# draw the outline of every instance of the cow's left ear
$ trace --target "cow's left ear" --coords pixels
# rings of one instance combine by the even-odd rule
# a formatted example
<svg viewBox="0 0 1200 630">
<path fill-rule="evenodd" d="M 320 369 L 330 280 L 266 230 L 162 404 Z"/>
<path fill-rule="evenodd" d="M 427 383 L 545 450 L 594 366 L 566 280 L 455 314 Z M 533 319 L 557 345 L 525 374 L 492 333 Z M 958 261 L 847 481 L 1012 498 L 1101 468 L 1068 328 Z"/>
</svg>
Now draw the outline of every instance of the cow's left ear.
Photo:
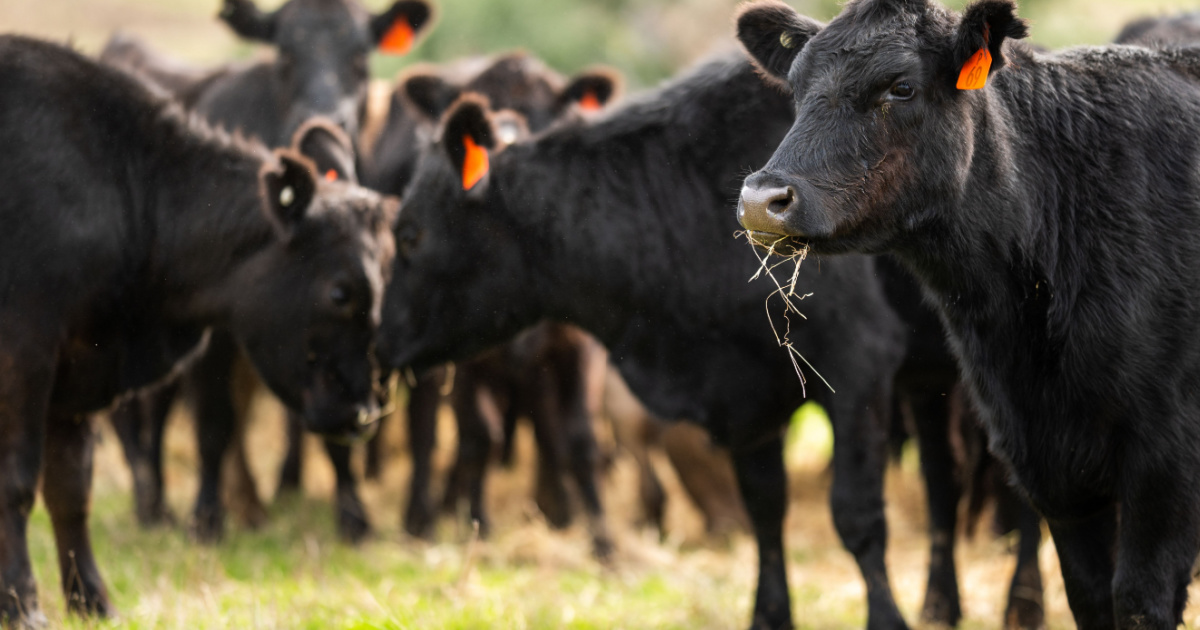
<svg viewBox="0 0 1200 630">
<path fill-rule="evenodd" d="M 268 218 L 274 225 L 281 238 L 287 240 L 304 218 L 316 194 L 315 167 L 308 158 L 290 149 L 275 149 L 274 154 L 276 164 L 266 164 L 260 172 L 259 179 L 261 201 Z"/>
<path fill-rule="evenodd" d="M 432 22 L 433 12 L 431 6 L 423 0 L 399 0 L 383 13 L 373 16 L 370 21 L 371 34 L 376 45 L 380 51 L 388 54 L 399 55 L 407 54 L 413 46 L 418 36 Z"/>
<path fill-rule="evenodd" d="M 490 107 L 483 96 L 468 92 L 451 106 L 443 120 L 440 137 L 442 145 L 461 179 L 463 190 L 481 189 L 486 182 L 490 167 L 490 152 L 497 147 L 497 134 L 490 116 Z"/>
<path fill-rule="evenodd" d="M 247 39 L 270 43 L 274 41 L 277 21 L 275 13 L 264 13 L 256 6 L 252 0 L 224 0 L 218 17 L 225 22 L 240 36 Z"/>
<path fill-rule="evenodd" d="M 328 181 L 344 181 L 353 183 L 357 182 L 353 145 L 348 135 L 330 120 L 318 117 L 306 121 L 293 136 L 291 148 L 309 158 L 315 166 L 318 175 Z"/>
<path fill-rule="evenodd" d="M 591 112 L 600 110 L 617 97 L 621 88 L 621 76 L 618 71 L 606 68 L 596 68 L 584 72 L 572 78 L 568 84 L 558 96 L 558 105 L 561 110 L 572 104 L 577 104 L 582 110 Z"/>
<path fill-rule="evenodd" d="M 956 35 L 952 51 L 951 68 L 958 81 L 959 89 L 974 89 L 982 86 L 990 74 L 1007 64 L 1002 52 L 1002 44 L 1008 38 L 1020 39 L 1028 36 L 1028 22 L 1017 16 L 1017 8 L 1013 0 L 977 0 L 965 8 Z"/>
<path fill-rule="evenodd" d="M 824 27 L 821 23 L 799 14 L 789 6 L 777 0 L 761 0 L 744 4 L 736 17 L 736 33 L 739 40 L 765 78 L 780 87 L 787 89 L 787 76 L 796 57 L 810 39 Z"/>
</svg>

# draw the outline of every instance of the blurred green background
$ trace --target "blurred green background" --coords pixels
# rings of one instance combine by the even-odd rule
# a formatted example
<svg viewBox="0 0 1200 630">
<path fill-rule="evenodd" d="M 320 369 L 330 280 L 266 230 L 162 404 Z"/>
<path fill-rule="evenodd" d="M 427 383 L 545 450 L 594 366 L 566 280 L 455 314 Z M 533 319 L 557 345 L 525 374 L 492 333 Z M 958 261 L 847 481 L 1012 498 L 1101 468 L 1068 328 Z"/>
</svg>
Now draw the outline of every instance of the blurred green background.
<svg viewBox="0 0 1200 630">
<path fill-rule="evenodd" d="M 434 0 L 439 16 L 433 29 L 412 55 L 397 59 L 377 54 L 371 63 L 374 75 L 388 79 L 404 66 L 415 61 L 438 61 L 523 47 L 566 74 L 597 64 L 608 64 L 624 72 L 631 87 L 650 85 L 710 52 L 735 45 L 732 35 L 732 18 L 739 0 Z M 123 29 L 142 35 L 154 45 L 188 60 L 208 63 L 255 55 L 255 47 L 239 42 L 215 19 L 220 0 L 0 0 L 0 27 L 1 31 L 31 33 L 61 41 L 69 39 L 86 52 L 97 52 L 112 31 Z M 1033 21 L 1032 40 L 1052 48 L 1081 43 L 1102 43 L 1112 38 L 1124 22 L 1137 17 L 1200 8 L 1200 0 L 1027 0 L 1021 3 L 1021 14 Z M 799 11 L 826 21 L 841 9 L 838 0 L 790 0 Z M 388 5 L 388 0 L 366 0 L 365 5 L 378 12 Z M 270 8 L 281 4 L 281 0 L 259 0 L 260 7 Z M 964 1 L 954 0 L 950 4 L 959 8 Z"/>
</svg>

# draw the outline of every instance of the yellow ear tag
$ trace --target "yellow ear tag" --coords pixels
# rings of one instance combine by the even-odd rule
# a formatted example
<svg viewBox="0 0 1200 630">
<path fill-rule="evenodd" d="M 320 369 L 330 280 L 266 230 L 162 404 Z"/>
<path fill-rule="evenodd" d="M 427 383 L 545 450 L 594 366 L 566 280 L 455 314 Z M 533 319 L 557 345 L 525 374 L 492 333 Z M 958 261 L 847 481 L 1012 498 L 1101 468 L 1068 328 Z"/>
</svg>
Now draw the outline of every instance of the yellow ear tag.
<svg viewBox="0 0 1200 630">
<path fill-rule="evenodd" d="M 989 27 L 985 23 L 984 40 L 984 46 L 973 54 L 963 65 L 956 86 L 960 90 L 973 90 L 983 88 L 987 79 L 992 60 L 989 50 Z"/>
<path fill-rule="evenodd" d="M 414 39 L 414 33 L 413 29 L 405 16 L 399 16 L 384 36 L 380 43 L 379 47 L 382 52 L 395 55 L 402 55 L 407 53 L 411 50 Z"/>
<path fill-rule="evenodd" d="M 595 93 L 591 90 L 587 90 L 578 102 L 580 108 L 585 111 L 590 112 L 595 112 L 600 111 L 603 107 Z"/>
<path fill-rule="evenodd" d="M 463 135 L 463 141 L 465 153 L 462 170 L 462 182 L 464 190 L 470 190 L 485 176 L 489 169 L 489 157 L 486 149 L 477 145 L 469 135 Z"/>
</svg>

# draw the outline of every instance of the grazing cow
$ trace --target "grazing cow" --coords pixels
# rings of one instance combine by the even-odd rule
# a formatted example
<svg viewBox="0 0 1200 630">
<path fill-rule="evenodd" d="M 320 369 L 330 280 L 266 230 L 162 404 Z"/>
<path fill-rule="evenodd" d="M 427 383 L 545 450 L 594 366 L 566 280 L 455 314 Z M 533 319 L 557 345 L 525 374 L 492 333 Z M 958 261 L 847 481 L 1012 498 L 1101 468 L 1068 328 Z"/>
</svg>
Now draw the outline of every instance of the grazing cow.
<svg viewBox="0 0 1200 630">
<path fill-rule="evenodd" d="M 562 478 L 565 473 L 574 478 L 582 494 L 600 556 L 612 546 L 603 523 L 595 466 L 596 446 L 590 423 L 597 401 L 588 401 L 588 391 L 599 391 L 604 367 L 586 359 L 596 356 L 595 342 L 576 328 L 544 322 L 523 336 L 519 343 L 487 353 L 479 362 L 463 361 L 455 372 L 453 403 L 459 430 L 459 450 L 442 503 L 444 511 L 454 511 L 462 489 L 469 498 L 471 517 L 480 521 L 482 533 L 489 529 L 481 493 L 490 452 L 510 444 L 503 438 L 521 414 L 531 418 L 540 448 L 537 501 L 552 526 L 565 527 L 571 519 Z M 506 110 L 504 131 L 512 139 L 542 130 L 576 111 L 602 108 L 616 95 L 620 83 L 610 70 L 589 70 L 567 80 L 527 53 L 510 53 L 485 62 L 472 60 L 440 68 L 419 67 L 405 74 L 392 96 L 387 122 L 364 166 L 364 183 L 376 190 L 401 194 L 410 181 L 420 151 L 431 142 L 439 116 L 464 91 L 481 92 Z M 436 405 L 421 378 L 410 392 L 409 426 L 413 465 L 408 505 L 404 517 L 404 528 L 413 535 L 429 535 L 435 518 L 429 491 L 430 457 L 436 430 Z M 500 408 L 484 409 L 476 398 L 501 399 Z M 377 443 L 367 457 L 378 463 Z"/>
<path fill-rule="evenodd" d="M 416 37 L 429 23 L 433 12 L 424 0 L 399 0 L 383 13 L 371 16 L 356 0 L 290 0 L 271 13 L 260 12 L 250 0 L 225 0 L 220 16 L 238 35 L 250 40 L 273 44 L 279 50 L 274 60 L 221 68 L 205 73 L 168 60 L 126 36 L 113 37 L 101 59 L 176 95 L 180 102 L 216 123 L 255 136 L 270 146 L 286 144 L 304 121 L 315 115 L 333 120 L 354 139 L 366 105 L 368 53 L 373 49 L 396 54 L 406 53 Z M 244 490 L 238 495 L 251 524 L 266 516 L 251 482 L 241 446 L 244 407 L 231 394 L 236 373 L 251 376 L 253 371 L 235 368 L 243 358 L 231 336 L 217 329 L 207 352 L 186 376 L 184 389 L 195 410 L 201 459 L 201 484 L 194 511 L 192 532 L 202 541 L 217 541 L 223 533 L 224 511 L 220 490 L 222 463 L 227 460 L 232 480 Z M 127 438 L 137 434 L 159 439 L 172 391 L 165 390 L 145 395 L 114 412 L 113 419 L 134 471 L 162 467 L 156 448 Z M 339 532 L 344 539 L 357 542 L 371 531 L 350 470 L 350 450 L 345 444 L 325 443 L 338 477 Z M 135 477 L 139 519 L 148 525 L 170 517 L 162 504 L 161 475 Z M 282 486 L 299 482 L 298 466 L 285 470 Z M 300 421 L 289 413 L 290 434 L 299 435 Z M 152 395 L 166 400 L 149 400 Z"/>
<path fill-rule="evenodd" d="M 42 492 L 54 529 L 63 586 L 70 611 L 107 615 L 112 610 L 90 546 L 87 524 L 91 476 L 92 430 L 84 415 L 111 404 L 115 396 L 166 377 L 201 342 L 206 327 L 221 326 L 233 332 L 268 385 L 286 403 L 302 413 L 309 429 L 343 435 L 358 433 L 372 403 L 373 365 L 369 353 L 393 246 L 389 225 L 397 210 L 396 202 L 355 186 L 319 181 L 312 162 L 294 150 L 276 150 L 218 133 L 128 78 L 62 47 L 22 37 L 0 36 L 0 134 L 6 148 L 0 170 L 0 219 L 7 227 L 0 239 L 0 437 L 0 624 L 41 623 L 25 533 L 40 471 L 44 470 Z"/>
<path fill-rule="evenodd" d="M 764 318 L 763 305 L 771 291 L 764 283 L 746 284 L 759 262 L 749 246 L 732 238 L 736 225 L 729 205 L 748 169 L 768 158 L 764 139 L 781 138 L 793 119 L 789 100 L 763 85 L 749 62 L 739 58 L 715 61 L 660 90 L 593 122 L 564 123 L 529 141 L 505 146 L 482 96 L 466 95 L 444 115 L 436 141 L 426 152 L 405 195 L 410 202 L 396 227 L 398 258 L 385 301 L 388 320 L 376 344 L 384 362 L 418 369 L 473 355 L 544 319 L 577 324 L 597 336 L 637 396 L 660 417 L 693 419 L 733 452 L 735 470 L 759 546 L 759 581 L 754 610 L 754 625 L 779 629 L 792 625 L 781 533 L 787 498 L 781 434 L 794 409 L 804 401 L 805 388 Z M 899 619 L 885 567 L 886 528 L 882 489 L 891 380 L 902 354 L 901 327 L 874 278 L 874 261 L 863 256 L 810 261 L 799 270 L 798 289 L 816 294 L 803 302 L 808 320 L 793 322 L 797 348 L 837 390 L 836 396 L 809 371 L 808 395 L 825 405 L 835 426 L 834 522 L 866 578 L 872 619 Z"/>
<path fill-rule="evenodd" d="M 821 252 L 891 251 L 913 271 L 941 316 L 989 436 L 989 449 L 1010 466 L 1015 480 L 1050 524 L 1076 624 L 1085 628 L 1175 628 L 1181 621 L 1194 561 L 1200 548 L 1200 388 L 1200 181 L 1200 48 L 1156 49 L 1128 46 L 1084 47 L 1043 55 L 1018 42 L 1028 30 L 1008 0 L 978 0 L 959 14 L 923 0 L 854 0 L 826 27 L 774 1 L 750 5 L 739 17 L 739 37 L 767 75 L 791 88 L 800 116 L 766 167 L 746 180 L 739 211 L 742 223 L 765 240 L 786 236 Z"/>
</svg>

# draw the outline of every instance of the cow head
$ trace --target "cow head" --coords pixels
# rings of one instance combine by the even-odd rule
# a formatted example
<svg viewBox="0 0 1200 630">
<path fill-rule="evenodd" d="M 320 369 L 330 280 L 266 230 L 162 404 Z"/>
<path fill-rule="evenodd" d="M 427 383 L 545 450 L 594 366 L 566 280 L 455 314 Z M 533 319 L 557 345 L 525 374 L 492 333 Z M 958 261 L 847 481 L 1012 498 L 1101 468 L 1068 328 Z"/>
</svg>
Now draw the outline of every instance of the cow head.
<svg viewBox="0 0 1200 630">
<path fill-rule="evenodd" d="M 824 27 L 774 0 L 747 5 L 737 19 L 738 36 L 765 76 L 793 92 L 798 119 L 766 166 L 745 180 L 738 211 L 741 222 L 761 244 L 778 240 L 779 234 L 803 241 L 821 251 L 881 251 L 895 247 L 903 235 L 926 223 L 938 204 L 952 203 L 971 193 L 966 187 L 975 162 L 1002 158 L 994 148 L 979 146 L 979 111 L 994 88 L 994 75 L 1006 66 L 1004 40 L 1024 37 L 1027 31 L 1011 0 L 977 0 L 960 16 L 928 0 L 852 0 L 838 17 Z"/>
<path fill-rule="evenodd" d="M 614 99 L 620 91 L 620 77 L 615 71 L 603 68 L 586 70 L 567 80 L 537 59 L 522 52 L 497 57 L 483 69 L 464 80 L 450 76 L 450 72 L 427 66 L 411 69 L 401 80 L 392 97 L 387 124 L 376 144 L 367 183 L 378 190 L 400 195 L 410 180 L 422 148 L 431 138 L 437 122 L 451 105 L 467 92 L 480 94 L 487 98 L 494 110 L 510 110 L 521 115 L 530 130 L 538 133 L 566 115 L 599 111 Z M 502 126 L 498 131 L 503 139 L 511 130 Z"/>
<path fill-rule="evenodd" d="M 493 169 L 512 150 L 501 137 L 501 127 L 514 124 L 517 135 L 526 133 L 519 114 L 492 112 L 483 96 L 467 94 L 448 110 L 438 128 L 436 141 L 425 150 L 405 195 L 404 208 L 394 230 L 398 254 L 384 304 L 384 320 L 378 343 L 380 357 L 390 366 L 423 368 L 447 360 L 464 358 L 508 339 L 533 322 L 534 297 L 529 276 L 530 263 L 521 245 L 526 236 L 514 224 L 506 207 L 503 190 Z"/>
<path fill-rule="evenodd" d="M 417 35 L 431 22 L 432 10 L 424 0 L 399 0 L 383 13 L 372 16 L 355 0 L 289 0 L 272 13 L 261 12 L 251 0 L 225 0 L 220 16 L 234 31 L 244 38 L 274 45 L 279 54 L 272 68 L 278 102 L 287 106 L 283 114 L 285 138 L 312 116 L 323 116 L 335 121 L 353 137 L 357 135 L 359 122 L 363 117 L 368 83 L 368 54 L 373 50 L 402 55 L 411 48 Z"/>
<path fill-rule="evenodd" d="M 264 211 L 274 227 L 278 243 L 263 249 L 247 267 L 233 297 L 231 325 L 266 383 L 288 406 L 301 411 L 310 430 L 328 434 L 352 435 L 374 422 L 376 372 L 371 345 L 380 320 L 385 277 L 390 271 L 394 247 L 390 227 L 399 207 L 396 198 L 384 197 L 354 184 L 352 150 L 344 132 L 331 122 L 309 122 L 298 131 L 291 149 L 278 149 L 260 173 L 260 195 Z"/>
</svg>

